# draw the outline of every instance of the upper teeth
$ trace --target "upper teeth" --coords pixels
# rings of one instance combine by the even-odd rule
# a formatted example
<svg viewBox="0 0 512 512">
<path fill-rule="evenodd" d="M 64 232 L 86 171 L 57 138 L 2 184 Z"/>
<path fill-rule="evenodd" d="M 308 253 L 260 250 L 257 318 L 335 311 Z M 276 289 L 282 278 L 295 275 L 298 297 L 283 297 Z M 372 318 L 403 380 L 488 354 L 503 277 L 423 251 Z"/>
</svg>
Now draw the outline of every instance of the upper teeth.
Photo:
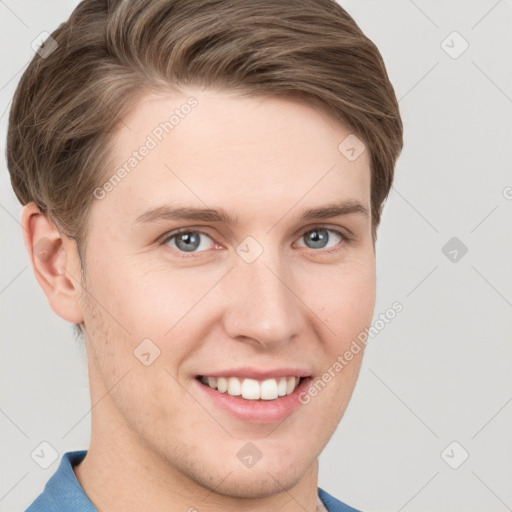
<svg viewBox="0 0 512 512">
<path fill-rule="evenodd" d="M 295 389 L 299 383 L 301 377 L 288 377 L 272 378 L 261 381 L 248 378 L 240 379 L 236 377 L 212 377 L 202 376 L 201 381 L 210 387 L 217 390 L 222 393 L 227 392 L 229 395 L 236 396 L 242 395 L 243 398 L 253 400 L 263 399 L 264 400 L 271 400 L 283 396 L 291 394 Z"/>
</svg>

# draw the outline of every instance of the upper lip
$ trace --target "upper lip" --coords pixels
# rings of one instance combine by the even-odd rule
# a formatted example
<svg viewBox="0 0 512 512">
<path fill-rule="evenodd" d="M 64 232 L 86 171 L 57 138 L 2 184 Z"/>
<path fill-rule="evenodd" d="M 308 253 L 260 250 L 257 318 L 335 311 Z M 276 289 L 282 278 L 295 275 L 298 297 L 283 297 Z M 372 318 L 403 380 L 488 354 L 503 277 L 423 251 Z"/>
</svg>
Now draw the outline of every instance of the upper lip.
<svg viewBox="0 0 512 512">
<path fill-rule="evenodd" d="M 228 377 L 251 378 L 257 380 L 263 380 L 268 378 L 293 376 L 300 377 L 307 377 L 311 375 L 311 372 L 307 370 L 295 367 L 283 367 L 271 369 L 265 368 L 266 369 L 250 367 L 241 367 L 220 371 L 208 371 L 200 375 L 212 377 Z"/>
</svg>

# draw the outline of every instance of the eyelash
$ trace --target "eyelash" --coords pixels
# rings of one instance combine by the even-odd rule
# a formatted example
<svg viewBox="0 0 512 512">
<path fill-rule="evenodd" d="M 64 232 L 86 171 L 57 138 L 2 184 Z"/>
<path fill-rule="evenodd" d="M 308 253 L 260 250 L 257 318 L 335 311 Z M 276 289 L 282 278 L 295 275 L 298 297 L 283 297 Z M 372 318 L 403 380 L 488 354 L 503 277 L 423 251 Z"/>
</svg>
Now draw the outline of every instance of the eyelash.
<svg viewBox="0 0 512 512">
<path fill-rule="evenodd" d="M 327 254 L 338 252 L 344 246 L 351 243 L 353 239 L 337 229 L 319 225 L 312 228 L 310 228 L 303 232 L 300 238 L 304 237 L 306 234 L 316 230 L 326 230 L 334 233 L 340 237 L 341 241 L 333 247 L 326 249 L 317 249 L 319 250 L 312 249 L 312 251 Z M 204 232 L 193 228 L 183 228 L 178 230 L 168 233 L 162 241 L 160 245 L 164 246 L 172 239 L 183 233 L 193 232 L 207 237 L 213 240 L 211 236 Z M 178 257 L 189 258 L 200 257 L 204 251 L 200 251 L 197 253 L 187 253 L 168 247 L 164 247 L 174 254 L 178 253 Z"/>
</svg>

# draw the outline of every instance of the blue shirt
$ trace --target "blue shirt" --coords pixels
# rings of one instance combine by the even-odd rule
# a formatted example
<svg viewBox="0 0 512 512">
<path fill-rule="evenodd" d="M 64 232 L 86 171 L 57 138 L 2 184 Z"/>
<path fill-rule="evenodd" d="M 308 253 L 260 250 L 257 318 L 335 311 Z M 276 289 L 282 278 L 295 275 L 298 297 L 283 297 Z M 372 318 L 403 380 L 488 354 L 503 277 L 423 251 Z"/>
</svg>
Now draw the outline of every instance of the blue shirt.
<svg viewBox="0 0 512 512">
<path fill-rule="evenodd" d="M 77 479 L 73 470 L 73 466 L 77 465 L 85 456 L 87 452 L 85 449 L 80 451 L 66 452 L 62 457 L 59 467 L 47 483 L 43 491 L 28 508 L 25 512 L 98 512 L 85 493 Z M 318 495 L 329 512 L 359 512 L 359 511 L 346 505 L 330 495 L 322 489 L 318 488 Z"/>
</svg>

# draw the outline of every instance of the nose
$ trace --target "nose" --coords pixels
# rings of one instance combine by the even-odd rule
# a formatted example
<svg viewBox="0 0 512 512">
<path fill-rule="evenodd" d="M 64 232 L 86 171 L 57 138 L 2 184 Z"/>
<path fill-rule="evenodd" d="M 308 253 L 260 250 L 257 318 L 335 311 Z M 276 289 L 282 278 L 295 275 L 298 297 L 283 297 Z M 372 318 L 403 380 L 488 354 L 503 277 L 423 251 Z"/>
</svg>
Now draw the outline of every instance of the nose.
<svg viewBox="0 0 512 512">
<path fill-rule="evenodd" d="M 267 249 L 251 264 L 235 254 L 233 269 L 222 283 L 225 300 L 224 321 L 224 329 L 231 338 L 252 343 L 266 349 L 278 349 L 298 335 L 303 325 L 303 310 L 305 306 L 301 300 L 297 289 L 301 283 L 292 273 L 292 269 L 284 260 L 283 255 L 276 250 L 271 252 Z"/>
</svg>

